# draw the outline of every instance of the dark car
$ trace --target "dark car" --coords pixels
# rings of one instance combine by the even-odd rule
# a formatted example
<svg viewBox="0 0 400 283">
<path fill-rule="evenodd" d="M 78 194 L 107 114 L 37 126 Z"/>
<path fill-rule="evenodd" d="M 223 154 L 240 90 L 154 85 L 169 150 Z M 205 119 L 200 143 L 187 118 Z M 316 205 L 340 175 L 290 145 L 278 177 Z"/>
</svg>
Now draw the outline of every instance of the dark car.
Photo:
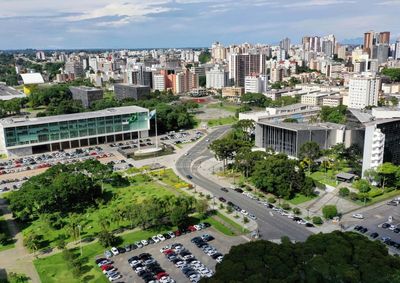
<svg viewBox="0 0 400 283">
<path fill-rule="evenodd" d="M 371 238 L 375 238 L 374 239 L 378 237 L 380 235 L 378 233 L 374 232 L 375 233 L 371 233 L 370 237 L 371 235 Z"/>
<path fill-rule="evenodd" d="M 383 223 L 381 227 L 385 229 L 389 228 L 391 225 L 388 223 Z"/>
<path fill-rule="evenodd" d="M 217 253 L 211 256 L 213 259 L 217 259 L 219 257 L 224 255 L 220 253 Z"/>
<path fill-rule="evenodd" d="M 217 198 L 220 200 L 218 201 L 225 202 L 226 202 L 226 199 L 222 197 Z"/>
<path fill-rule="evenodd" d="M 149 244 L 154 244 L 155 242 L 150 236 L 147 240 Z"/>
<path fill-rule="evenodd" d="M 223 187 L 219 190 L 226 192 L 230 192 L 229 191 L 227 188 Z"/>
<path fill-rule="evenodd" d="M 354 227 L 354 230 L 358 231 L 364 227 L 358 225 Z"/>
<path fill-rule="evenodd" d="M 311 223 L 307 222 L 305 225 L 306 227 L 310 227 L 311 228 L 312 227 L 316 227 Z"/>
<path fill-rule="evenodd" d="M 234 190 L 239 193 L 243 193 L 243 190 L 239 188 L 235 188 Z"/>
<path fill-rule="evenodd" d="M 400 228 L 396 228 L 392 231 L 395 233 L 400 233 Z"/>
<path fill-rule="evenodd" d="M 119 247 L 117 247 L 118 252 L 121 253 L 125 253 L 126 252 L 125 248 Z"/>
<path fill-rule="evenodd" d="M 190 175 L 186 175 L 187 179 L 191 179 L 194 178 Z"/>
<path fill-rule="evenodd" d="M 367 232 L 369 230 L 367 228 L 364 227 L 358 231 L 362 233 L 363 233 L 363 234 Z"/>
<path fill-rule="evenodd" d="M 227 205 L 232 206 L 234 206 L 234 202 L 233 204 L 230 200 L 229 202 L 228 200 Z"/>
<path fill-rule="evenodd" d="M 98 264 L 103 261 L 107 259 L 105 258 L 99 258 L 95 260 L 95 263 Z"/>
</svg>

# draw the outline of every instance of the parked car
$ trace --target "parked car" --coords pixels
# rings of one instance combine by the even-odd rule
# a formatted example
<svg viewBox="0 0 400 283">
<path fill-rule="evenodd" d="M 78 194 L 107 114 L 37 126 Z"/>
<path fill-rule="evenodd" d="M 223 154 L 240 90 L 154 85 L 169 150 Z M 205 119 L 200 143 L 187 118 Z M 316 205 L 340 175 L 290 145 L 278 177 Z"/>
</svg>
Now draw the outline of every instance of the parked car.
<svg viewBox="0 0 400 283">
<path fill-rule="evenodd" d="M 370 234 L 371 238 L 373 238 L 374 239 L 378 237 L 380 235 L 378 233 L 374 232 L 372 234 L 371 232 L 371 236 Z"/>
<path fill-rule="evenodd" d="M 218 200 L 224 203 L 226 202 L 226 199 L 222 197 L 217 198 L 220 199 Z"/>
<path fill-rule="evenodd" d="M 363 214 L 362 214 L 356 213 L 358 214 L 353 214 L 352 217 L 358 219 L 364 219 L 364 218 Z"/>
<path fill-rule="evenodd" d="M 219 190 L 226 192 L 230 192 L 229 191 L 227 188 L 223 187 Z"/>
<path fill-rule="evenodd" d="M 117 248 L 116 247 L 112 247 L 111 250 L 111 251 L 114 256 L 119 255 L 119 252 Z"/>
</svg>

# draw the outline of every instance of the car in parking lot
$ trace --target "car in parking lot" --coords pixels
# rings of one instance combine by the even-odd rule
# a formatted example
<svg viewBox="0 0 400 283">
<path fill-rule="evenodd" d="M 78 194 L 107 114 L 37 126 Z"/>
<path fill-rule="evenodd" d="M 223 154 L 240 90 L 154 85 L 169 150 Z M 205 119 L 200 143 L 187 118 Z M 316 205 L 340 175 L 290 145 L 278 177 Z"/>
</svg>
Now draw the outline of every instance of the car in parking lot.
<svg viewBox="0 0 400 283">
<path fill-rule="evenodd" d="M 220 190 L 224 192 L 228 192 L 230 191 L 226 188 L 224 187 L 223 186 Z"/>
<path fill-rule="evenodd" d="M 166 239 L 162 234 L 158 234 L 157 237 L 160 241 L 165 241 Z"/>
<path fill-rule="evenodd" d="M 380 235 L 376 232 L 374 232 L 370 234 L 370 237 L 374 239 L 378 237 Z"/>
<path fill-rule="evenodd" d="M 234 190 L 239 193 L 243 193 L 243 190 L 239 188 L 235 188 Z"/>
<path fill-rule="evenodd" d="M 153 236 L 150 238 L 152 238 L 155 243 L 161 242 L 160 241 L 160 240 L 157 236 Z"/>
<path fill-rule="evenodd" d="M 119 254 L 119 252 L 117 248 L 116 247 L 112 247 L 111 250 L 112 254 L 115 256 Z"/>
</svg>

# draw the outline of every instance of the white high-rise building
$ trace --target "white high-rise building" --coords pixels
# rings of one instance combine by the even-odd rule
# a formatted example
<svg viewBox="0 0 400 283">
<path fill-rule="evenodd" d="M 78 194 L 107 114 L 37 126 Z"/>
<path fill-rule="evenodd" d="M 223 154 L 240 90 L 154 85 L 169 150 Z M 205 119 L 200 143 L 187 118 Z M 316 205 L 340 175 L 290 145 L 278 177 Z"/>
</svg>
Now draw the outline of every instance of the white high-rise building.
<svg viewBox="0 0 400 283">
<path fill-rule="evenodd" d="M 267 86 L 267 77 L 265 76 L 246 76 L 245 79 L 245 93 L 262 93 L 266 92 Z"/>
<path fill-rule="evenodd" d="M 398 38 L 395 44 L 395 46 L 394 59 L 399 60 L 400 60 L 400 38 Z"/>
<path fill-rule="evenodd" d="M 385 140 L 385 136 L 379 128 L 378 129 L 376 125 L 366 126 L 365 137 L 364 147 L 363 160 L 363 170 L 362 174 L 364 175 L 366 170 L 371 169 L 376 169 L 383 163 L 384 155 Z"/>
<path fill-rule="evenodd" d="M 155 90 L 164 91 L 166 88 L 165 75 L 163 74 L 154 74 L 153 77 L 153 89 Z"/>
<path fill-rule="evenodd" d="M 206 87 L 209 88 L 213 88 L 220 89 L 225 87 L 228 86 L 229 77 L 229 73 L 224 70 L 224 68 L 218 65 L 215 65 L 212 69 L 206 72 Z"/>
<path fill-rule="evenodd" d="M 350 79 L 349 84 L 349 108 L 359 109 L 363 109 L 368 106 L 377 106 L 378 102 L 379 92 L 381 88 L 381 78 L 369 75 L 357 75 Z"/>
</svg>

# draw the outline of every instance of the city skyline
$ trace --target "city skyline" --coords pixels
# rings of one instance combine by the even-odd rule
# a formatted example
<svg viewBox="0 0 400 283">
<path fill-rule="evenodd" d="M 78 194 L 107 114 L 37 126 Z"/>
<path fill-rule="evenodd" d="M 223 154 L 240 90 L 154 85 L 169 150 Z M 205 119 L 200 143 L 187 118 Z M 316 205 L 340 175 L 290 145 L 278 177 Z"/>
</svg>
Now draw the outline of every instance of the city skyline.
<svg viewBox="0 0 400 283">
<path fill-rule="evenodd" d="M 370 30 L 387 30 L 391 32 L 391 38 L 395 39 L 400 36 L 395 6 L 400 8 L 400 0 L 385 1 L 335 0 L 279 1 L 270 0 L 240 1 L 224 0 L 220 1 L 200 0 L 156 0 L 140 1 L 136 0 L 96 1 L 91 0 L 80 2 L 74 0 L 66 2 L 44 0 L 34 1 L 22 0 L 17 3 L 14 1 L 0 0 L 0 20 L 2 24 L 0 35 L 3 39 L 0 43 L 0 49 L 23 49 L 27 48 L 48 49 L 101 48 L 140 48 L 209 46 L 214 40 L 229 44 L 242 42 L 263 43 L 277 43 L 285 37 L 290 37 L 293 43 L 299 43 L 303 35 L 318 35 L 335 34 L 339 41 L 356 39 L 362 41 L 363 33 Z"/>
</svg>

